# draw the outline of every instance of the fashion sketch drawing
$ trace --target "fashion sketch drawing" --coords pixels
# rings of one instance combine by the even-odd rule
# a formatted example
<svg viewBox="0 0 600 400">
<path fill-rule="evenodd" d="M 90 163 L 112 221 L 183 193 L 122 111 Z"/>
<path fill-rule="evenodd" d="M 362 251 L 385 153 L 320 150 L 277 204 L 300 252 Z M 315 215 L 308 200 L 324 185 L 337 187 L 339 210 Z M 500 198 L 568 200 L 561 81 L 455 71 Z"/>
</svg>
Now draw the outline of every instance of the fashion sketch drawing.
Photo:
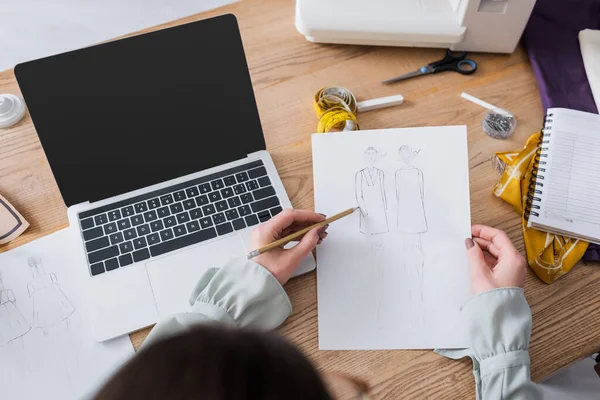
<svg viewBox="0 0 600 400">
<path fill-rule="evenodd" d="M 5 288 L 1 273 L 0 275 L 0 346 L 6 345 L 16 339 L 18 339 L 30 331 L 31 327 L 16 306 L 16 299 L 12 290 Z"/>
<path fill-rule="evenodd" d="M 387 233 L 389 230 L 387 218 L 387 201 L 384 182 L 385 178 L 385 174 L 382 170 L 375 167 L 380 152 L 375 147 L 368 147 L 364 154 L 365 160 L 367 167 L 358 171 L 355 175 L 355 194 L 356 200 L 360 208 L 359 229 L 362 234 L 376 235 L 377 234 Z"/>
</svg>

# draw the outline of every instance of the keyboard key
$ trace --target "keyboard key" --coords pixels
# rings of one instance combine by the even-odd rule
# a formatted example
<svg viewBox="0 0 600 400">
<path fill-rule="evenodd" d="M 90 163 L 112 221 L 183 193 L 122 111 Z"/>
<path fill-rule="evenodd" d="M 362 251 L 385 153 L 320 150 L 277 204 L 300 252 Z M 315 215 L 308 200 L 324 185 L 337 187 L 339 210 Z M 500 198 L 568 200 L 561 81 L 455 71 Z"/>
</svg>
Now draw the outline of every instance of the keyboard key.
<svg viewBox="0 0 600 400">
<path fill-rule="evenodd" d="M 210 192 L 212 190 L 209 183 L 203 183 L 205 184 L 201 184 L 198 186 L 199 190 L 200 193 L 203 194 Z"/>
<path fill-rule="evenodd" d="M 80 221 L 81 228 L 82 230 L 89 229 L 93 227 L 94 227 L 94 222 L 92 217 L 85 219 Z"/>
<path fill-rule="evenodd" d="M 274 216 L 278 214 L 283 210 L 282 207 L 278 206 L 279 207 L 275 207 L 270 210 L 271 215 Z"/>
<path fill-rule="evenodd" d="M 232 188 L 228 187 L 221 190 L 221 194 L 222 198 L 228 198 L 234 196 L 234 193 Z"/>
<path fill-rule="evenodd" d="M 186 226 L 189 233 L 194 232 L 200 230 L 200 226 L 198 222 L 199 221 L 192 221 L 186 224 Z"/>
<path fill-rule="evenodd" d="M 252 214 L 252 215 L 247 216 L 244 218 L 247 225 L 247 226 L 251 226 L 255 225 L 259 223 L 259 221 L 256 215 Z"/>
<path fill-rule="evenodd" d="M 150 233 L 150 229 L 149 224 L 143 224 L 145 225 L 138 226 L 137 229 L 138 236 L 142 236 L 146 235 Z"/>
<path fill-rule="evenodd" d="M 246 192 L 246 189 L 244 184 L 237 184 L 239 185 L 235 185 L 233 188 L 235 194 L 239 195 Z"/>
<path fill-rule="evenodd" d="M 168 216 L 171 215 L 169 208 L 165 206 L 158 209 L 157 212 L 159 218 L 163 218 Z"/>
<path fill-rule="evenodd" d="M 147 202 L 150 210 L 153 210 L 160 207 L 161 205 L 160 200 L 157 198 L 153 198 L 155 199 L 148 200 Z"/>
<path fill-rule="evenodd" d="M 148 208 L 146 202 L 142 202 L 134 205 L 134 208 L 137 214 L 142 213 L 148 210 Z"/>
<path fill-rule="evenodd" d="M 232 222 L 233 228 L 236 230 L 244 229 L 247 226 L 242 218 L 240 218 L 233 221 Z"/>
<path fill-rule="evenodd" d="M 279 201 L 277 197 L 278 196 L 274 196 L 252 203 L 251 205 L 252 211 L 256 213 L 260 211 L 275 207 L 276 206 L 280 205 Z"/>
<path fill-rule="evenodd" d="M 110 271 L 114 270 L 119 268 L 119 264 L 117 258 L 113 258 L 105 261 L 105 268 L 107 272 Z"/>
<path fill-rule="evenodd" d="M 222 179 L 218 179 L 211 182 L 211 186 L 213 190 L 219 190 L 223 188 L 224 187 L 224 183 L 223 183 Z"/>
<path fill-rule="evenodd" d="M 266 168 L 261 166 L 261 167 L 256 168 L 249 171 L 248 170 L 248 174 L 251 179 L 255 179 L 256 178 L 267 174 Z"/>
<path fill-rule="evenodd" d="M 166 218 L 163 221 L 166 228 L 169 228 L 173 226 L 177 225 L 177 221 L 175 217 L 176 216 L 170 216 Z"/>
<path fill-rule="evenodd" d="M 254 180 L 246 182 L 246 186 L 249 191 L 255 190 L 259 188 L 259 186 L 256 180 Z"/>
<path fill-rule="evenodd" d="M 148 249 L 146 248 L 139 250 L 132 253 L 134 261 L 137 262 L 142 261 L 146 259 L 150 258 L 150 254 Z"/>
<path fill-rule="evenodd" d="M 169 228 L 160 232 L 161 239 L 164 241 L 166 241 L 172 239 L 174 236 L 172 229 Z"/>
<path fill-rule="evenodd" d="M 191 198 L 193 198 L 199 195 L 199 191 L 197 187 L 195 186 L 185 189 L 186 195 L 188 199 Z"/>
<path fill-rule="evenodd" d="M 146 247 L 147 247 L 147 243 L 145 238 L 144 237 L 140 237 L 133 240 L 134 247 L 136 250 L 139 249 Z"/>
<path fill-rule="evenodd" d="M 186 211 L 176 215 L 177 220 L 179 224 L 182 224 L 186 222 L 190 221 L 189 213 Z"/>
<path fill-rule="evenodd" d="M 146 238 L 149 246 L 160 243 L 160 234 L 158 233 L 159 232 L 148 235 Z"/>
<path fill-rule="evenodd" d="M 92 276 L 95 276 L 105 272 L 104 266 L 102 262 L 94 264 L 93 263 L 90 267 L 91 272 Z"/>
<path fill-rule="evenodd" d="M 162 221 L 161 220 L 157 220 L 150 223 L 150 227 L 152 232 L 156 232 L 164 229 L 164 226 Z"/>
<path fill-rule="evenodd" d="M 212 192 L 208 194 L 209 199 L 211 202 L 215 202 L 221 200 L 221 196 L 219 192 Z"/>
<path fill-rule="evenodd" d="M 224 235 L 228 233 L 233 232 L 233 228 L 231 224 L 231 223 L 228 222 L 220 225 L 215 226 L 219 235 Z"/>
<path fill-rule="evenodd" d="M 89 241 L 85 243 L 86 251 L 88 252 L 92 252 L 108 246 L 110 245 L 109 240 L 110 239 L 106 236 L 93 240 Z"/>
<path fill-rule="evenodd" d="M 239 218 L 239 217 L 238 213 L 236 209 L 226 210 L 225 214 L 228 221 Z"/>
<path fill-rule="evenodd" d="M 230 198 L 227 200 L 229 205 L 231 208 L 240 206 L 241 205 L 241 201 L 238 196 Z"/>
<path fill-rule="evenodd" d="M 150 250 L 153 257 L 175 250 L 194 244 L 211 239 L 217 236 L 216 232 L 214 228 L 210 228 L 208 229 L 204 229 L 178 238 L 167 242 L 163 242 L 157 245 L 151 246 Z"/>
<path fill-rule="evenodd" d="M 240 216 L 245 216 L 251 214 L 252 212 L 249 205 L 245 205 L 243 206 L 238 208 L 238 212 Z"/>
<path fill-rule="evenodd" d="M 173 194 L 174 200 L 178 202 L 186 199 L 185 191 L 181 190 L 176 192 Z"/>
<path fill-rule="evenodd" d="M 242 203 L 246 204 L 251 202 L 254 201 L 253 197 L 251 193 L 245 193 L 241 195 L 240 198 L 242 202 Z"/>
<path fill-rule="evenodd" d="M 94 217 L 95 224 L 98 225 L 96 226 L 104 224 L 108 222 L 108 218 L 107 218 L 106 214 L 101 214 Z"/>
<path fill-rule="evenodd" d="M 195 198 L 196 202 L 199 207 L 204 205 L 209 204 L 209 200 L 207 195 L 203 195 Z"/>
<path fill-rule="evenodd" d="M 235 174 L 235 176 L 238 182 L 241 183 L 246 181 L 249 180 L 248 174 L 244 171 L 245 172 L 242 172 Z"/>
<path fill-rule="evenodd" d="M 210 215 L 216 212 L 216 210 L 213 204 L 210 204 L 203 207 L 202 206 L 202 211 L 204 215 Z"/>
<path fill-rule="evenodd" d="M 213 225 L 212 219 L 210 217 L 206 217 L 199 220 L 200 226 L 203 228 L 201 229 L 205 229 Z"/>
<path fill-rule="evenodd" d="M 113 233 L 117 231 L 117 227 L 116 223 L 112 222 L 111 223 L 104 225 L 104 231 L 106 235 L 112 234 Z"/>
<path fill-rule="evenodd" d="M 140 225 L 144 223 L 143 215 L 135 215 L 130 218 L 131 222 L 132 225 L 135 226 Z"/>
<path fill-rule="evenodd" d="M 258 219 L 261 221 L 259 222 L 264 222 L 270 219 L 271 217 L 271 216 L 269 211 L 263 211 L 259 213 L 258 214 Z"/>
<path fill-rule="evenodd" d="M 113 221 L 117 220 L 121 218 L 121 215 L 120 210 L 111 210 L 113 211 L 109 211 L 108 214 L 109 221 Z"/>
<path fill-rule="evenodd" d="M 120 243 L 124 241 L 123 235 L 121 232 L 117 232 L 115 233 L 110 235 L 109 238 L 110 236 L 111 245 L 114 245 Z"/>
<path fill-rule="evenodd" d="M 121 267 L 123 267 L 129 265 L 133 263 L 133 259 L 131 255 L 132 254 L 123 254 L 125 255 L 121 255 L 118 259 Z"/>
<path fill-rule="evenodd" d="M 187 232 L 186 227 L 183 225 L 179 225 L 174 228 L 173 229 L 175 236 L 178 237 L 186 234 Z"/>
<path fill-rule="evenodd" d="M 172 204 L 174 201 L 173 196 L 170 194 L 166 194 L 168 195 L 161 196 L 160 199 L 161 204 L 164 206 Z"/>
<path fill-rule="evenodd" d="M 193 200 L 195 199 L 189 199 L 182 202 L 184 210 L 188 210 L 196 207 L 196 202 Z"/>
<path fill-rule="evenodd" d="M 193 220 L 197 219 L 202 217 L 203 215 L 200 208 L 197 208 L 190 211 L 189 210 L 190 218 Z"/>
<path fill-rule="evenodd" d="M 270 186 L 271 182 L 268 176 L 263 176 L 265 177 L 262 177 L 257 180 L 260 187 Z"/>
<path fill-rule="evenodd" d="M 102 227 L 95 227 L 97 228 L 90 229 L 83 231 L 83 236 L 85 241 L 91 240 L 100 237 L 104 235 L 104 231 L 103 231 Z"/>
<path fill-rule="evenodd" d="M 119 247 L 121 254 L 129 253 L 129 252 L 133 251 L 133 245 L 131 241 L 127 241 L 120 244 Z"/>
<path fill-rule="evenodd" d="M 216 203 L 215 202 L 215 206 L 217 210 L 218 211 L 224 211 L 228 209 L 229 208 L 227 202 L 223 200 L 224 201 L 220 201 Z"/>
<path fill-rule="evenodd" d="M 252 193 L 255 199 L 255 200 L 259 200 L 265 198 L 275 195 L 275 191 L 273 187 L 269 186 L 258 190 L 256 190 Z"/>
<path fill-rule="evenodd" d="M 223 223 L 226 221 L 226 218 L 224 214 L 222 213 L 217 213 L 212 216 L 213 220 L 216 226 L 217 225 Z"/>
<path fill-rule="evenodd" d="M 88 254 L 88 259 L 90 264 L 94 264 L 101 261 L 118 256 L 119 254 L 118 246 L 114 246 L 108 247 Z"/>
<path fill-rule="evenodd" d="M 121 209 L 122 218 L 123 217 L 129 217 L 133 215 L 134 215 L 135 212 L 134 211 L 133 206 L 128 206 Z"/>
<path fill-rule="evenodd" d="M 175 203 L 170 206 L 170 210 L 172 214 L 176 214 L 183 211 L 183 207 L 181 203 Z"/>
<path fill-rule="evenodd" d="M 158 217 L 156 211 L 152 210 L 145 213 L 144 214 L 144 219 L 146 222 L 150 222 L 156 220 Z"/>
<path fill-rule="evenodd" d="M 127 217 L 126 219 L 119 220 L 117 223 L 119 230 L 123 230 L 131 227 L 130 221 Z"/>
<path fill-rule="evenodd" d="M 232 175 L 231 175 L 224 178 L 223 179 L 225 185 L 227 186 L 231 186 L 237 183 L 237 182 L 234 176 Z"/>
<path fill-rule="evenodd" d="M 126 230 L 123 232 L 125 240 L 129 240 L 133 239 L 137 237 L 137 234 L 135 228 L 131 228 L 131 229 Z"/>
</svg>

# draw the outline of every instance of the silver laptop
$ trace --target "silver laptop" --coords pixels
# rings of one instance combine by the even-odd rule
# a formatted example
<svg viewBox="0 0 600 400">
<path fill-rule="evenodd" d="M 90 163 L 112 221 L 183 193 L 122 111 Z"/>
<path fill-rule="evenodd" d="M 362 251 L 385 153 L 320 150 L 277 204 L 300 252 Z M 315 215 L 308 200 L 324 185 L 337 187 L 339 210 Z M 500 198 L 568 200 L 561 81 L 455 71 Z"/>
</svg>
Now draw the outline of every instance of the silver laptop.
<svg viewBox="0 0 600 400">
<path fill-rule="evenodd" d="M 265 144 L 239 30 L 234 15 L 217 17 L 21 64 L 15 68 L 16 76 L 59 188 L 67 206 L 70 224 L 76 231 L 75 248 L 69 243 L 64 250 L 71 252 L 78 261 L 94 337 L 102 341 L 152 325 L 166 315 L 187 311 L 191 292 L 204 271 L 246 254 L 250 230 L 291 205 Z M 309 254 L 295 275 L 315 269 L 314 260 Z"/>
</svg>

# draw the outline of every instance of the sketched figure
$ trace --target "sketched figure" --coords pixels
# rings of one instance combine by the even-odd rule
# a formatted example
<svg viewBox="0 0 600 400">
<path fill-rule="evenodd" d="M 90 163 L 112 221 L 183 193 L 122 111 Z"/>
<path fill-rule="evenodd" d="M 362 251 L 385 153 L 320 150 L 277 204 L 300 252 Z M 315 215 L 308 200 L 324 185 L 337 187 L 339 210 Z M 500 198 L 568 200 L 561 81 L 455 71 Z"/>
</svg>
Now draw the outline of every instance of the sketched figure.
<svg viewBox="0 0 600 400">
<path fill-rule="evenodd" d="M 2 276 L 0 273 L 0 346 L 6 345 L 16 339 L 20 338 L 28 332 L 30 331 L 31 327 L 17 308 L 16 305 L 16 299 L 12 290 L 5 289 L 3 283 Z"/>
<path fill-rule="evenodd" d="M 399 148 L 399 159 L 403 166 L 395 172 L 395 185 L 398 211 L 397 216 L 397 227 L 399 232 L 403 234 L 403 243 L 405 258 L 404 262 L 407 274 L 417 280 L 416 285 L 411 285 L 417 293 L 408 293 L 411 297 L 415 296 L 423 300 L 423 268 L 424 258 L 422 244 L 422 236 L 428 229 L 424 203 L 424 181 L 422 171 L 414 166 L 414 159 L 420 150 L 414 152 L 410 146 L 404 145 Z"/>
<path fill-rule="evenodd" d="M 48 329 L 61 322 L 66 320 L 76 309 L 62 291 L 58 283 L 58 279 L 54 273 L 44 273 L 43 266 L 40 258 L 36 258 L 30 257 L 28 262 L 33 278 L 27 286 L 28 292 L 33 301 L 33 326 L 36 328 L 41 328 L 46 334 Z"/>
<path fill-rule="evenodd" d="M 378 158 L 379 154 L 378 150 L 373 147 L 368 147 L 364 154 L 367 167 L 357 172 L 355 176 L 355 196 L 361 211 L 359 223 L 360 232 L 364 234 L 379 234 L 389 232 L 387 217 L 387 202 L 384 184 L 384 172 L 374 166 Z"/>
</svg>

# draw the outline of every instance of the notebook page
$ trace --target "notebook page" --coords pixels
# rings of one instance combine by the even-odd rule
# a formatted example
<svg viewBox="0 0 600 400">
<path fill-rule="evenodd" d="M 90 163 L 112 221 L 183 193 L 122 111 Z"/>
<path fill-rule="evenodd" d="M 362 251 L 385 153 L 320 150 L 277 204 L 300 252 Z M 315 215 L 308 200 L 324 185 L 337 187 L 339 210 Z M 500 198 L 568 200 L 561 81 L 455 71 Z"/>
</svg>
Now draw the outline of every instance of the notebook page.
<svg viewBox="0 0 600 400">
<path fill-rule="evenodd" d="M 581 235 L 600 239 L 600 115 L 565 109 L 550 109 L 547 114 L 553 114 L 551 118 L 549 143 L 542 147 L 548 146 L 547 165 L 540 165 L 547 171 L 540 171 L 539 175 L 545 178 L 539 182 L 544 184 L 539 218 L 536 218 L 536 223 Z"/>
</svg>

